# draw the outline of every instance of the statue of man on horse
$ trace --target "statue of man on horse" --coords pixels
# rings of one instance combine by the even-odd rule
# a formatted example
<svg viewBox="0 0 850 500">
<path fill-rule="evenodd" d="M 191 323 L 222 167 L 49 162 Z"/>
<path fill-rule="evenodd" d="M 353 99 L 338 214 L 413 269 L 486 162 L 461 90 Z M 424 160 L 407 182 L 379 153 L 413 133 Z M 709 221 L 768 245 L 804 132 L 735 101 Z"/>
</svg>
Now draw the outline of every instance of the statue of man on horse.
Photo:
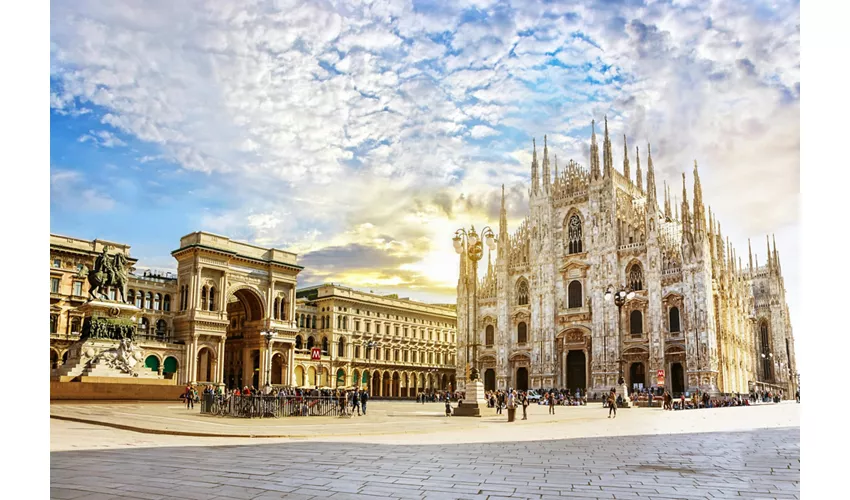
<svg viewBox="0 0 850 500">
<path fill-rule="evenodd" d="M 109 246 L 104 245 L 101 254 L 96 258 L 94 269 L 90 271 L 84 266 L 79 275 L 87 279 L 90 285 L 89 290 L 90 300 L 94 300 L 98 298 L 98 294 L 103 300 L 108 300 L 107 292 L 108 288 L 112 287 L 116 288 L 120 294 L 120 302 L 126 303 L 124 289 L 128 280 L 128 276 L 126 268 L 127 262 L 127 258 L 123 253 L 119 252 L 113 255 L 108 254 Z"/>
</svg>

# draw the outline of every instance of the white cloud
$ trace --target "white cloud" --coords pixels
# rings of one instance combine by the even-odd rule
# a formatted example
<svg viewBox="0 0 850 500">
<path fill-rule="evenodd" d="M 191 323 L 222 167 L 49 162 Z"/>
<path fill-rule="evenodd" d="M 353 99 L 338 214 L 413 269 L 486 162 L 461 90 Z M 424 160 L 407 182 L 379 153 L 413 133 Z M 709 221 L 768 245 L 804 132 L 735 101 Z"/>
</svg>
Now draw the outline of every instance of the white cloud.
<svg viewBox="0 0 850 500">
<path fill-rule="evenodd" d="M 645 143 L 652 142 L 658 179 L 679 187 L 681 170 L 690 174 L 694 157 L 700 161 L 705 196 L 741 249 L 744 236 L 783 229 L 783 235 L 796 235 L 798 220 L 800 36 L 798 3 L 781 1 L 768 6 L 729 2 L 688 5 L 681 3 L 547 3 L 517 0 L 509 7 L 482 0 L 443 6 L 442 11 L 415 11 L 408 2 L 285 2 L 257 5 L 205 2 L 57 2 L 51 12 L 51 74 L 56 82 L 50 96 L 54 111 L 76 116 L 96 106 L 107 111 L 101 121 L 125 137 L 151 143 L 160 150 L 139 160 L 162 158 L 187 170 L 205 172 L 238 208 L 206 213 L 197 220 L 203 227 L 228 235 L 309 250 L 361 240 L 347 230 L 366 223 L 422 257 L 420 263 L 439 262 L 412 243 L 423 237 L 443 242 L 445 230 L 484 217 L 501 181 L 517 191 L 511 218 L 522 216 L 520 183 L 528 180 L 531 136 L 549 135 L 551 153 L 562 167 L 572 158 L 587 166 L 588 122 L 607 113 L 614 142 L 614 165 L 622 166 L 622 133 L 628 136 L 633 171 L 635 146 L 640 146 L 646 172 Z M 121 139 L 91 133 L 84 137 L 106 147 L 120 146 Z M 115 203 L 96 193 L 78 195 L 90 205 Z M 499 136 L 486 151 L 466 141 Z M 51 181 L 51 194 L 59 200 L 67 194 Z M 464 8 L 478 8 L 477 20 L 469 20 Z M 793 276 L 794 259 L 787 255 L 784 265 Z M 448 47 L 434 41 L 435 34 L 447 40 Z"/>
</svg>

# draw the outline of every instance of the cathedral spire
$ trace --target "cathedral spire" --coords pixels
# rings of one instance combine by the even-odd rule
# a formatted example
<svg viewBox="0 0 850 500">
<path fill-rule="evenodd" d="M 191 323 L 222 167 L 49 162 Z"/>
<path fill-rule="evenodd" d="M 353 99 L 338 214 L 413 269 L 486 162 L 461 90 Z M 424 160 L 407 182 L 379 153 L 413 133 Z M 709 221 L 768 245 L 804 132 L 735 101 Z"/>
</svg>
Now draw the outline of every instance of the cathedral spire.
<svg viewBox="0 0 850 500">
<path fill-rule="evenodd" d="M 714 230 L 714 220 L 712 212 L 710 206 L 708 207 L 709 221 L 709 234 L 710 252 L 712 263 L 713 264 L 716 258 L 716 252 L 715 254 L 716 246 L 716 241 Z"/>
<path fill-rule="evenodd" d="M 611 147 L 611 142 L 609 137 L 607 119 L 607 114 L 604 118 L 604 129 L 603 152 L 603 177 L 607 177 L 612 176 L 613 165 L 613 161 Z"/>
<path fill-rule="evenodd" d="M 769 235 L 766 235 L 767 249 L 767 264 L 768 270 L 772 270 L 772 262 L 770 244 L 770 239 Z"/>
<path fill-rule="evenodd" d="M 673 204 L 674 208 L 674 220 L 679 221 L 679 205 L 677 197 L 674 196 L 674 200 Z"/>
<path fill-rule="evenodd" d="M 751 275 L 754 269 L 753 266 L 753 257 L 751 243 L 750 238 L 748 238 L 748 243 L 749 263 L 749 267 L 748 269 Z"/>
<path fill-rule="evenodd" d="M 636 162 L 637 160 L 636 169 L 636 184 L 639 191 L 643 192 L 643 184 L 642 173 L 640 163 L 639 148 L 640 147 L 636 146 Z"/>
<path fill-rule="evenodd" d="M 671 220 L 672 215 L 671 211 L 670 198 L 669 188 L 665 179 L 664 184 L 664 193 L 665 197 L 664 202 L 664 215 L 667 220 Z"/>
<path fill-rule="evenodd" d="M 623 173 L 626 179 L 631 183 L 630 168 L 628 153 L 627 139 L 624 133 L 624 156 L 623 169 Z"/>
<path fill-rule="evenodd" d="M 700 179 L 698 171 L 697 161 L 694 160 L 694 224 L 694 233 L 698 236 L 704 236 L 706 228 L 705 215 L 705 209 L 703 203 L 703 199 Z"/>
<path fill-rule="evenodd" d="M 536 145 L 536 141 L 533 137 L 533 147 L 532 170 L 532 193 L 537 194 L 539 190 L 538 163 L 537 158 Z"/>
<path fill-rule="evenodd" d="M 595 119 L 592 122 L 592 133 L 590 151 L 591 178 L 594 180 L 599 179 L 600 175 L 599 163 L 598 150 L 598 146 L 595 133 Z"/>
<path fill-rule="evenodd" d="M 684 171 L 682 174 L 683 190 L 682 213 L 682 229 L 683 233 L 691 233 L 692 231 L 687 193 L 686 186 L 686 177 Z"/>
<path fill-rule="evenodd" d="M 647 187 L 647 200 L 648 210 L 657 211 L 657 201 L 654 169 L 651 154 L 651 145 L 648 143 L 648 156 Z"/>
<path fill-rule="evenodd" d="M 543 192 L 548 195 L 550 190 L 550 185 L 551 179 L 550 174 L 548 150 L 547 139 L 547 135 L 544 135 L 543 167 L 542 171 L 543 179 Z"/>
</svg>

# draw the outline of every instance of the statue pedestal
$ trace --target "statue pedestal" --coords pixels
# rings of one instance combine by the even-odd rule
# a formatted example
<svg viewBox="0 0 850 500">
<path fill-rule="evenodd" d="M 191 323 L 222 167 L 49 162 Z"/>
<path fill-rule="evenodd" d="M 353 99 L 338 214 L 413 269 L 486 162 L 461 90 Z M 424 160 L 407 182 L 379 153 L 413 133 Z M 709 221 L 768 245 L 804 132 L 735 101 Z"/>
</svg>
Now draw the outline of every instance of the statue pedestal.
<svg viewBox="0 0 850 500">
<path fill-rule="evenodd" d="M 624 403 L 623 407 L 629 408 L 631 402 L 628 393 L 628 388 L 624 382 L 623 384 L 619 384 L 616 388 L 616 393 L 618 396 L 622 396 Z"/>
<path fill-rule="evenodd" d="M 483 383 L 479 380 L 467 382 L 466 387 L 465 397 L 454 410 L 453 415 L 459 416 L 481 417 L 481 408 L 486 408 L 486 404 L 485 393 Z"/>
<path fill-rule="evenodd" d="M 139 309 L 133 305 L 107 301 L 95 300 L 86 303 L 78 309 L 85 314 L 83 330 L 83 337 L 69 348 L 67 361 L 60 367 L 51 371 L 51 380 L 65 382 L 83 379 L 102 382 L 106 379 L 116 379 L 115 383 L 132 379 L 136 383 L 162 380 L 163 376 L 144 367 L 145 353 L 133 344 L 132 339 Z"/>
</svg>

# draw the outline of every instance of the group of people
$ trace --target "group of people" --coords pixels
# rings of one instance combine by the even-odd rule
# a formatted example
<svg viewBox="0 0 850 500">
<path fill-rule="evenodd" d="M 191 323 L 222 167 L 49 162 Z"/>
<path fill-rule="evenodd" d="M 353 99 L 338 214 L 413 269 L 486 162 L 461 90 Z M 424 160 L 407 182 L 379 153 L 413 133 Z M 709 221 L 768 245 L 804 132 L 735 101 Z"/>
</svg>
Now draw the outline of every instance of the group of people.
<svg viewBox="0 0 850 500">
<path fill-rule="evenodd" d="M 446 391 L 434 391 L 429 393 L 422 392 L 417 395 L 417 403 L 423 404 L 427 402 L 442 402 L 457 401 L 463 398 L 463 393 Z"/>
</svg>

